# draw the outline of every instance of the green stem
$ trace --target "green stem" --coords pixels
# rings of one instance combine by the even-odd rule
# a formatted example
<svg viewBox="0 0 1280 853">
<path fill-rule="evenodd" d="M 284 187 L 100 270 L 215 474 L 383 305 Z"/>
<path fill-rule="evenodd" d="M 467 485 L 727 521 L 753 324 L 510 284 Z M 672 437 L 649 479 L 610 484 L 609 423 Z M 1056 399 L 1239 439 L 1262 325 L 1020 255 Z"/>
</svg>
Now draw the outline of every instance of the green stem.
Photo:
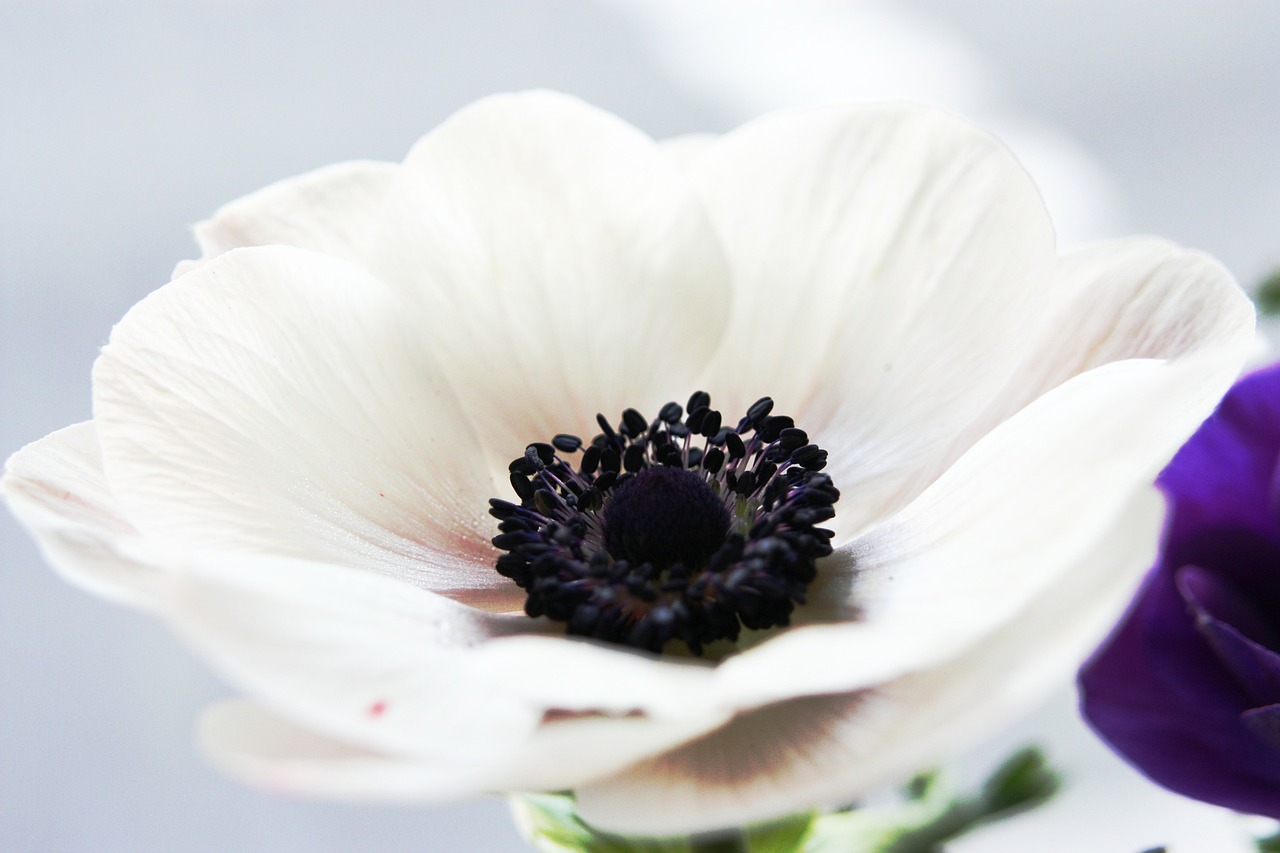
<svg viewBox="0 0 1280 853">
<path fill-rule="evenodd" d="M 694 836 L 690 838 L 688 850 L 692 853 L 750 853 L 745 837 L 741 832 L 736 831 L 729 834 L 718 834 L 707 836 Z"/>
</svg>

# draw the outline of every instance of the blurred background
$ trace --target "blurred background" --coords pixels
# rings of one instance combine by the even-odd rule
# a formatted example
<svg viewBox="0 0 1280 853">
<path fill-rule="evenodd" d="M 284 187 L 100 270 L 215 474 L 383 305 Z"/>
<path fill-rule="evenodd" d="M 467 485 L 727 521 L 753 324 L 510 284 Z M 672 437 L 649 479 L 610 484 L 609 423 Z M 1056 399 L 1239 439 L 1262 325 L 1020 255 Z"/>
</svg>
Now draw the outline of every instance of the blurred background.
<svg viewBox="0 0 1280 853">
<path fill-rule="evenodd" d="M 1280 5 L 1270 0 L 1078 0 L 1055 2 L 914 0 L 892 4 L 675 0 L 460 0 L 453 2 L 6 2 L 0 18 L 0 454 L 90 415 L 89 368 L 113 323 L 195 249 L 189 226 L 227 201 L 280 178 L 346 158 L 400 159 L 416 138 L 467 102 L 494 91 L 546 86 L 580 95 L 659 137 L 729 128 L 767 109 L 829 100 L 907 98 L 941 104 L 1002 134 L 1041 182 L 1065 244 L 1128 233 L 1157 233 L 1218 255 L 1247 286 L 1280 264 Z M 193 743 L 193 722 L 203 706 L 230 692 L 160 624 L 93 598 L 57 580 L 7 514 L 0 523 L 0 851 L 337 851 L 505 853 L 524 849 L 499 799 L 418 808 L 374 808 L 275 800 L 224 780 L 202 762 Z M 1065 692 L 979 757 L 1039 739 L 1069 774 L 1069 792 L 1043 811 L 969 837 L 954 851 L 1084 851 L 1132 853 L 1166 842 L 1173 853 L 1231 851 L 1240 831 L 1232 816 L 1156 791 L 1090 739 Z"/>
</svg>

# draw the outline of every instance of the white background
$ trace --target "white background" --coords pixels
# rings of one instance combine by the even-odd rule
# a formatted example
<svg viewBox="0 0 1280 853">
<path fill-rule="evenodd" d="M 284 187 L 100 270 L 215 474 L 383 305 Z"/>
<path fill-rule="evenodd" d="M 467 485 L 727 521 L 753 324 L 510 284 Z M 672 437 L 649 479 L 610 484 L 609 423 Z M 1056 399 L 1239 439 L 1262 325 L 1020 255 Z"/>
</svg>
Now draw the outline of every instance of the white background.
<svg viewBox="0 0 1280 853">
<path fill-rule="evenodd" d="M 1043 158 L 1048 193 L 1078 236 L 1104 236 L 1120 230 L 1159 233 L 1218 255 L 1248 284 L 1280 262 L 1280 5 L 1272 1 L 1026 2 L 917 0 L 892 13 L 851 4 L 813 9 L 782 3 L 794 20 L 753 25 L 758 5 L 698 7 L 695 15 L 621 3 L 470 0 L 448 3 L 246 2 L 132 3 L 4 2 L 0 14 L 0 454 L 89 415 L 90 362 L 117 319 L 193 251 L 188 227 L 225 201 L 282 177 L 348 158 L 399 159 L 414 140 L 459 106 L 493 91 L 545 86 L 580 94 L 658 136 L 731 127 L 757 109 L 845 95 L 911 95 L 938 101 L 1010 130 L 1011 142 L 1028 135 L 1027 162 Z M 55 580 L 23 533 L 5 516 L 0 528 L 0 851 L 414 851 L 518 851 L 522 848 L 500 801 L 395 809 L 278 801 L 228 783 L 203 764 L 193 747 L 192 722 L 203 706 L 229 692 L 158 623 L 92 598 Z M 1057 819 L 974 838 L 964 849 L 1132 852 L 1170 838 L 1153 835 L 1163 819 L 1187 851 L 1214 851 L 1217 815 L 1154 792 L 1090 744 L 1060 702 L 1028 729 L 1048 726 L 1080 782 L 1135 798 L 1073 796 Z"/>
</svg>

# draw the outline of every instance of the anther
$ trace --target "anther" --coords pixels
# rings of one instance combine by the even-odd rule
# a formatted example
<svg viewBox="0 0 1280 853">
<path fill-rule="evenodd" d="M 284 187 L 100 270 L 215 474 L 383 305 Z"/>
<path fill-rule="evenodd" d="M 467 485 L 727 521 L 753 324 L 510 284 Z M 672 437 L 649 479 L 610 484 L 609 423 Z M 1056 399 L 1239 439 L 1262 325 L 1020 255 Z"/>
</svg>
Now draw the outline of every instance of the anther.
<svg viewBox="0 0 1280 853">
<path fill-rule="evenodd" d="M 648 428 L 648 424 L 643 415 L 635 409 L 628 409 L 623 412 L 622 434 L 631 438 L 635 438 L 643 435 Z"/>
<path fill-rule="evenodd" d="M 555 449 L 562 452 L 570 453 L 575 452 L 581 448 L 582 442 L 580 438 L 576 436 L 567 434 L 558 434 L 552 438 L 552 444 Z"/>
</svg>

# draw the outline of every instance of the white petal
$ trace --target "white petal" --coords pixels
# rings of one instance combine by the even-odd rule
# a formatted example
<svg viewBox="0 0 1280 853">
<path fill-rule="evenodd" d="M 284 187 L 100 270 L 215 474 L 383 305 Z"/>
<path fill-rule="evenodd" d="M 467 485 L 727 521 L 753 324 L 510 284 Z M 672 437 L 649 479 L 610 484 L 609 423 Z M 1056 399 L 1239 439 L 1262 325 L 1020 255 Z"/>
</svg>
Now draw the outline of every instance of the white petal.
<svg viewBox="0 0 1280 853">
<path fill-rule="evenodd" d="M 377 272 L 420 300 L 423 325 L 484 443 L 505 463 L 529 443 L 562 432 L 595 434 L 594 415 L 600 411 L 615 422 L 625 407 L 635 406 L 652 419 L 663 402 L 688 397 L 719 339 L 729 291 L 723 257 L 697 198 L 651 140 L 616 118 L 562 95 L 539 92 L 486 99 L 462 111 L 420 142 L 406 160 L 387 205 Z"/>
<path fill-rule="evenodd" d="M 1251 306 L 1219 263 L 1153 237 L 1101 243 L 1072 253 L 1061 260 L 1048 309 L 1050 320 L 1045 333 L 994 402 L 957 440 L 943 467 L 949 466 L 985 434 L 1027 404 L 1077 373 L 1122 359 L 1172 359 L 1188 371 L 1178 392 L 1186 399 L 1155 400 L 1147 411 L 1136 406 L 1137 416 L 1156 424 L 1175 417 L 1181 424 L 1196 423 L 1236 372 L 1241 353 L 1249 337 Z M 852 591 L 855 553 L 852 549 L 828 562 L 811 597 L 815 604 L 802 614 L 803 621 L 831 621 L 852 615 L 860 596 Z M 918 482 L 907 484 L 901 498 L 915 494 L 937 475 L 928 472 Z M 1015 463 L 1005 462 L 990 466 L 999 470 Z M 1074 480 L 1088 480 L 1083 468 Z M 1166 440 L 1149 449 L 1173 446 Z M 1163 414 L 1160 406 L 1168 406 L 1173 415 Z M 956 495 L 962 505 L 967 500 L 963 493 Z M 1060 447 L 1055 438 L 1045 446 Z M 872 567 L 864 559 L 863 573 Z"/>
<path fill-rule="evenodd" d="M 997 730 L 1065 683 L 1116 622 L 1156 555 L 1165 506 L 1159 494 L 1152 488 L 1138 494 L 1078 568 L 1057 578 L 1050 588 L 1010 622 L 953 661 L 890 685 L 881 692 L 890 700 L 910 709 L 896 725 L 896 743 L 885 742 L 889 752 L 913 745 L 920 756 L 934 756 Z M 893 775 L 909 773 L 921 760 L 899 761 Z"/>
<path fill-rule="evenodd" d="M 418 802 L 502 790 L 564 790 L 622 768 L 705 731 L 709 726 L 694 727 L 688 722 L 657 723 L 641 718 L 585 718 L 544 724 L 528 742 L 484 765 L 473 755 L 460 760 L 431 762 L 364 749 L 306 730 L 254 703 L 240 700 L 222 703 L 209 709 L 201 719 L 200 740 L 207 755 L 226 772 L 244 782 L 279 793 L 353 800 Z"/>
<path fill-rule="evenodd" d="M 364 748 L 434 765 L 455 763 L 461 776 L 482 771 L 485 787 L 565 787 L 614 770 L 720 725 L 729 714 L 710 707 L 709 667 L 660 661 L 623 650 L 601 648 L 559 637 L 510 636 L 542 627 L 524 618 L 489 615 L 396 581 L 347 568 L 298 561 L 225 555 L 203 559 L 174 577 L 164 610 L 177 629 L 190 638 L 235 685 L 310 729 Z"/>
<path fill-rule="evenodd" d="M 491 642 L 475 652 L 476 664 L 500 673 L 509 689 L 550 709 L 566 709 L 574 711 L 604 711 L 616 714 L 641 713 L 666 720 L 723 715 L 711 690 L 714 669 L 710 663 L 696 659 L 662 658 L 611 645 L 550 635 L 546 636 L 515 636 Z M 551 631 L 562 632 L 562 626 L 554 623 Z"/>
<path fill-rule="evenodd" d="M 737 826 L 823 805 L 846 805 L 840 800 L 847 793 L 840 785 L 843 762 L 858 760 L 858 750 L 842 746 L 851 722 L 866 712 L 861 693 L 797 698 L 746 712 L 720 729 L 654 759 L 640 763 L 611 778 L 575 789 L 580 813 L 589 824 L 617 833 L 652 835 L 679 834 Z"/>
<path fill-rule="evenodd" d="M 244 701 L 228 701 L 208 709 L 201 718 L 199 736 L 204 753 L 229 776 L 276 794 L 337 798 L 355 801 L 416 801 L 438 799 L 482 790 L 468 780 L 456 764 L 433 765 L 418 761 L 399 759 L 326 737 L 299 727 L 259 705 Z"/>
<path fill-rule="evenodd" d="M 934 471 L 924 470 L 915 482 L 907 482 L 896 500 L 903 501 L 918 493 L 986 433 L 1026 405 L 1074 375 L 1115 360 L 1148 358 L 1173 359 L 1212 349 L 1233 352 L 1249 324 L 1252 308 L 1225 268 L 1212 259 L 1157 238 L 1144 237 L 1105 242 L 1079 249 L 1060 259 L 1045 308 L 1048 319 L 1044 331 L 987 410 L 956 437 L 951 450 Z"/>
<path fill-rule="evenodd" d="M 363 263 L 380 212 L 398 165 L 373 161 L 355 161 L 330 165 L 306 174 L 278 182 L 222 207 L 210 219 L 196 225 L 196 236 L 206 259 L 238 247 L 279 244 L 311 249 L 358 263 Z M 188 271 L 181 267 L 175 273 Z"/>
<path fill-rule="evenodd" d="M 735 288 L 731 319 L 708 391 L 725 395 L 730 411 L 768 393 L 831 453 L 830 473 L 845 494 L 834 526 L 845 538 L 895 509 L 886 500 L 903 478 L 934 460 L 1001 385 L 1037 327 L 1037 309 L 1054 260 L 1054 237 L 1044 207 L 1029 177 L 999 142 L 942 113 L 903 105 L 811 109 L 768 116 L 723 136 L 702 153 L 694 177 L 730 259 Z"/>
<path fill-rule="evenodd" d="M 1160 352 L 1170 359 L 1138 358 L 1103 365 L 1073 377 L 989 432 L 903 512 L 845 548 L 819 568 L 851 576 L 850 603 L 860 618 L 852 624 L 801 628 L 784 634 L 723 664 L 720 671 L 722 689 L 738 703 L 777 700 L 796 695 L 857 689 L 933 663 L 998 628 L 1068 572 L 1078 571 L 1081 559 L 1133 495 L 1146 487 L 1176 450 L 1211 411 L 1238 371 L 1251 345 L 1252 309 L 1237 290 L 1219 290 L 1198 315 L 1187 313 L 1166 328 L 1163 347 L 1152 345 L 1138 331 L 1162 329 L 1157 322 L 1125 332 L 1144 356 Z"/>
<path fill-rule="evenodd" d="M 662 153 L 670 163 L 683 173 L 688 174 L 695 171 L 702 156 L 712 148 L 719 136 L 711 133 L 691 133 L 662 140 L 658 143 Z"/>
<path fill-rule="evenodd" d="M 448 385 L 398 301 L 367 273 L 326 256 L 287 247 L 239 249 L 219 257 L 145 298 L 118 324 L 94 371 L 94 406 L 105 471 L 125 515 L 145 534 L 186 548 L 288 555 L 361 566 L 503 609 L 519 607 L 518 590 L 494 572 L 486 500 L 496 492 L 476 443 Z"/>
<path fill-rule="evenodd" d="M 188 259 L 177 262 L 170 276 L 170 280 L 175 279 L 191 271 L 200 267 L 205 261 L 204 259 Z"/>
<path fill-rule="evenodd" d="M 511 695 L 493 672 L 471 665 L 475 647 L 505 629 L 506 618 L 486 613 L 392 579 L 351 568 L 247 555 L 205 555 L 175 572 L 162 610 L 177 631 L 189 639 L 236 687 L 309 728 L 365 748 L 428 759 L 484 761 L 487 756 L 500 755 L 528 738 L 542 720 L 543 709 Z"/>
<path fill-rule="evenodd" d="M 154 598 L 160 570 L 139 556 L 144 547 L 136 529 L 122 516 L 102 473 L 98 443 L 93 423 L 87 422 L 67 427 L 25 447 L 9 458 L 0 488 L 10 508 L 38 542 L 48 562 L 68 581 L 112 600 L 134 606 L 147 606 Z"/>
<path fill-rule="evenodd" d="M 681 716 L 673 718 L 653 718 L 641 714 L 616 717 L 596 715 L 544 724 L 529 741 L 513 752 L 504 763 L 489 772 L 488 790 L 556 791 L 572 789 L 618 772 L 641 760 L 650 758 L 715 729 L 727 721 L 728 713 L 710 713 L 691 708 Z"/>
<path fill-rule="evenodd" d="M 850 693 L 794 699 L 745 713 L 721 729 L 610 779 L 578 790 L 580 810 L 588 821 L 618 832 L 675 833 L 737 825 L 814 807 L 839 807 L 883 785 L 899 781 L 945 757 L 956 746 L 1007 723 L 1071 672 L 1113 621 L 1153 556 L 1163 506 L 1150 488 L 1132 503 L 1074 571 L 1060 578 L 1046 594 L 999 631 L 938 666 L 873 689 Z"/>
</svg>

